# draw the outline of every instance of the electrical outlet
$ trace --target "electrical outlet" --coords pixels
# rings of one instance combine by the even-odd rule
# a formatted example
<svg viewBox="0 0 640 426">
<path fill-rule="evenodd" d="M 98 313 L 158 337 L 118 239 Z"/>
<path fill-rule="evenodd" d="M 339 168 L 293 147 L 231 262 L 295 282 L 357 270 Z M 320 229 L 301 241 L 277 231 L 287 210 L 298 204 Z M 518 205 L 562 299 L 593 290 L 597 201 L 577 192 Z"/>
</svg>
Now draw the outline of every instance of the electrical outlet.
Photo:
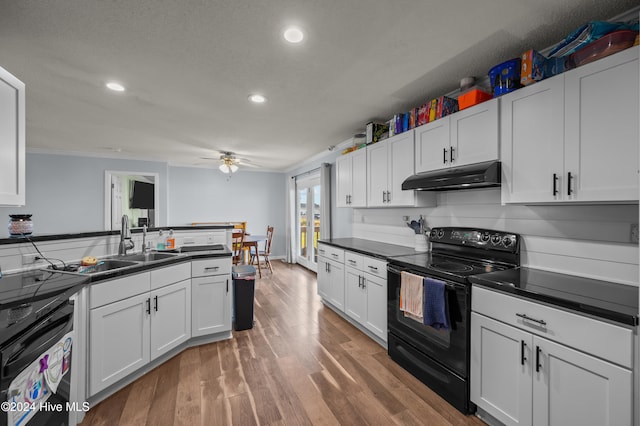
<svg viewBox="0 0 640 426">
<path fill-rule="evenodd" d="M 36 254 L 24 254 L 26 255 L 22 255 L 22 262 L 23 266 L 28 266 L 33 265 L 37 262 L 39 261 L 35 258 L 40 256 Z"/>
<path fill-rule="evenodd" d="M 630 237 L 630 241 L 634 243 L 638 243 L 639 241 L 639 231 L 638 224 L 636 223 L 632 224 L 631 223 Z"/>
</svg>

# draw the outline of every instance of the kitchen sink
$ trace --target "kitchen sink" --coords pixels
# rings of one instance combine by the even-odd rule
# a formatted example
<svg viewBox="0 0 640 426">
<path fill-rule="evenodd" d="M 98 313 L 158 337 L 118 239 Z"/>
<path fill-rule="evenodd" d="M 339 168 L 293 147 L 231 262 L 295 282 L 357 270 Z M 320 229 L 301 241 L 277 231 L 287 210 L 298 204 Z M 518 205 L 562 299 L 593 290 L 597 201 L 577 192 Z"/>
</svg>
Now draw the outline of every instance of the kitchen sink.
<svg viewBox="0 0 640 426">
<path fill-rule="evenodd" d="M 46 269 L 52 270 L 54 269 L 59 271 L 74 272 L 92 275 L 132 266 L 136 265 L 140 262 L 130 260 L 114 259 L 105 259 L 100 261 L 94 266 L 81 266 L 78 264 L 71 264 L 62 269 L 49 267 Z"/>
<path fill-rule="evenodd" d="M 177 254 L 173 253 L 147 252 L 149 253 L 142 253 L 130 255 L 122 256 L 126 261 L 145 262 L 164 260 L 177 256 Z"/>
</svg>

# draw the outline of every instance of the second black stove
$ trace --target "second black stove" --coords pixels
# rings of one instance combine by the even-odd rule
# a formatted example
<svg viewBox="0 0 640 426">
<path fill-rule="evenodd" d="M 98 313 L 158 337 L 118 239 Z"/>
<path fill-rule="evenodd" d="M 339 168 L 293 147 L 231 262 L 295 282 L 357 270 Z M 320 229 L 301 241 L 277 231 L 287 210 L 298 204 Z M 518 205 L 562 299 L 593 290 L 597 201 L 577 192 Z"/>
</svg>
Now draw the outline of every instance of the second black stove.
<svg viewBox="0 0 640 426">
<path fill-rule="evenodd" d="M 389 257 L 389 263 L 416 270 L 415 271 L 420 273 L 464 283 L 469 276 L 510 269 L 520 265 L 520 237 L 516 234 L 483 229 L 443 227 L 431 229 L 430 236 L 432 251 L 428 253 L 418 253 L 407 255 Z"/>
</svg>

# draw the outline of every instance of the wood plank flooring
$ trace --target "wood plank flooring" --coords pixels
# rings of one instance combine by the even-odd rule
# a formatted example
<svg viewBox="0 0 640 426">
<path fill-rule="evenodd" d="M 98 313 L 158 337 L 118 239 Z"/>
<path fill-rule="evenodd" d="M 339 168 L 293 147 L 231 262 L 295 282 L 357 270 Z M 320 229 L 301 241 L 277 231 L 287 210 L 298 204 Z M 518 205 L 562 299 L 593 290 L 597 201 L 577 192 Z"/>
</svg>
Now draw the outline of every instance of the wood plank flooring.
<svg viewBox="0 0 640 426">
<path fill-rule="evenodd" d="M 472 416 L 464 416 L 390 359 L 385 350 L 320 302 L 316 292 L 316 275 L 299 266 L 273 261 L 274 272 L 256 280 L 255 309 L 255 325 L 253 329 L 233 333 L 232 339 L 186 350 L 91 409 L 81 425 L 392 425 L 484 425 L 480 420 Z"/>
</svg>

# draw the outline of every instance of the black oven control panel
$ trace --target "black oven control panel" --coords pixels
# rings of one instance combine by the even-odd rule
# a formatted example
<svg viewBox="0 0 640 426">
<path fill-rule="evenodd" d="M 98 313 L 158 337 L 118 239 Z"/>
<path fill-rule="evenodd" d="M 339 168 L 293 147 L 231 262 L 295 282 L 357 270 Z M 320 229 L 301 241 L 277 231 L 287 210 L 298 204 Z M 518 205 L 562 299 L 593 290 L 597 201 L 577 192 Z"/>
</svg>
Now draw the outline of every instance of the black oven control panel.
<svg viewBox="0 0 640 426">
<path fill-rule="evenodd" d="M 519 235 L 501 231 L 471 228 L 447 227 L 431 228 L 430 237 L 431 242 L 461 246 L 480 248 L 501 251 L 506 251 L 514 253 L 519 250 Z"/>
</svg>

